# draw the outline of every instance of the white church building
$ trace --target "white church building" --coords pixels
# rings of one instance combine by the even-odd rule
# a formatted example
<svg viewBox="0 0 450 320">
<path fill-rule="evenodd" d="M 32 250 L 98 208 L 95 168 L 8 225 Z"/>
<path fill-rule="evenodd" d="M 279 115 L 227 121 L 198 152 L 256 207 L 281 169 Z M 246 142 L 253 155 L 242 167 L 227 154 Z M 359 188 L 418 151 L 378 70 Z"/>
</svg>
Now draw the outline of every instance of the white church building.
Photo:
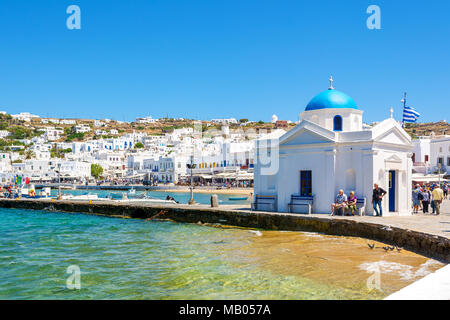
<svg viewBox="0 0 450 320">
<path fill-rule="evenodd" d="M 363 124 L 363 113 L 351 97 L 333 88 L 333 81 L 330 77 L 330 88 L 314 97 L 300 115 L 300 121 L 298 125 L 280 137 L 270 140 L 260 140 L 256 142 L 256 160 L 254 178 L 254 189 L 255 195 L 252 206 L 256 210 L 305 213 L 318 213 L 329 214 L 331 206 L 340 188 L 347 194 L 354 190 L 357 198 L 366 201 L 365 214 L 373 216 L 372 194 L 375 183 L 388 192 L 382 202 L 383 216 L 402 215 L 411 215 L 412 142 L 410 137 L 393 117 L 391 108 L 391 117 L 372 127 Z"/>
</svg>

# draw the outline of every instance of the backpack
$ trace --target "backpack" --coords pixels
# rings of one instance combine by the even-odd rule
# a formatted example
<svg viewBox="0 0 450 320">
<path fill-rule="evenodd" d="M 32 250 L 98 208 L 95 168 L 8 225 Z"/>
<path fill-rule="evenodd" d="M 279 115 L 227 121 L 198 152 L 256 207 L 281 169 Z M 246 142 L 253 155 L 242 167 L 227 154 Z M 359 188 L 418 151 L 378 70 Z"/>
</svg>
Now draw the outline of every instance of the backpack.
<svg viewBox="0 0 450 320">
<path fill-rule="evenodd" d="M 419 192 L 418 195 L 418 200 L 421 200 L 419 201 L 423 200 L 423 196 L 421 192 Z"/>
</svg>

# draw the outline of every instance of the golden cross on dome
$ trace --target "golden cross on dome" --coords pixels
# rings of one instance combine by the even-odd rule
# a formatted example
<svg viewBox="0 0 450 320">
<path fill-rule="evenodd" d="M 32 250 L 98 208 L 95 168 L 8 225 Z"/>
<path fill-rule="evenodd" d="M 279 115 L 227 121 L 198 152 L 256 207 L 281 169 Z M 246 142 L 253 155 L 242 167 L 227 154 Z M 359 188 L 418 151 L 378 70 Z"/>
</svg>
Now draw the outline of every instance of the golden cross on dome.
<svg viewBox="0 0 450 320">
<path fill-rule="evenodd" d="M 334 81 L 332 77 L 333 76 L 330 76 L 329 81 L 330 81 L 330 85 L 329 90 L 333 90 L 334 89 L 333 86 L 333 81 Z"/>
</svg>

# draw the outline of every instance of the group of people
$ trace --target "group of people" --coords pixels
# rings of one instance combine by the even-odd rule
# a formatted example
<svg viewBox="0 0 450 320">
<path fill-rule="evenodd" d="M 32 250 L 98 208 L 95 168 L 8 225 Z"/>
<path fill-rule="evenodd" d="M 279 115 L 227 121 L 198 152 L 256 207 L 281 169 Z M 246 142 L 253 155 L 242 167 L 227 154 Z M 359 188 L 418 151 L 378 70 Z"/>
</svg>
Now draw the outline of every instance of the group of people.
<svg viewBox="0 0 450 320">
<path fill-rule="evenodd" d="M 335 202 L 331 206 L 331 215 L 354 215 L 358 212 L 357 203 L 357 198 L 355 194 L 355 191 L 351 191 L 348 197 L 347 196 L 342 189 L 341 189 L 335 199 Z M 386 191 L 378 186 L 378 184 L 374 184 L 373 194 L 372 198 L 372 202 L 373 206 L 376 216 L 382 216 L 382 199 L 387 193 Z"/>
<path fill-rule="evenodd" d="M 15 198 L 19 196 L 20 194 L 20 190 L 18 186 L 10 185 L 6 185 L 8 186 L 0 186 L 0 198 Z"/>
<path fill-rule="evenodd" d="M 439 215 L 441 210 L 440 208 L 443 201 L 448 198 L 448 193 L 450 185 L 446 183 L 442 184 L 442 186 L 435 184 L 426 184 L 422 186 L 418 184 L 413 189 L 412 193 L 413 207 L 413 213 L 418 213 L 420 209 L 424 214 L 429 213 L 430 206 L 433 214 Z"/>
</svg>

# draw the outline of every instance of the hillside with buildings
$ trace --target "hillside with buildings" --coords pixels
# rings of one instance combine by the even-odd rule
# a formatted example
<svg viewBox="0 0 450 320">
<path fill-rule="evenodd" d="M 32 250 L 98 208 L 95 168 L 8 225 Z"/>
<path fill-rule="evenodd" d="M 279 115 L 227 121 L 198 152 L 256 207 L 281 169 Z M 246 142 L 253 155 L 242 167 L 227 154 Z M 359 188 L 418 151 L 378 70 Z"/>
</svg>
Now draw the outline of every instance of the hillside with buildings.
<svg viewBox="0 0 450 320">
<path fill-rule="evenodd" d="M 293 122 L 280 120 L 274 115 L 270 122 L 252 121 L 245 119 L 216 119 L 197 121 L 190 119 L 181 119 L 142 117 L 129 122 L 106 119 L 68 119 L 44 118 L 29 113 L 9 114 L 0 111 L 0 184 L 13 182 L 16 176 L 29 177 L 31 181 L 40 182 L 56 181 L 60 177 L 63 181 L 80 183 L 94 182 L 92 167 L 102 168 L 94 176 L 101 180 L 112 182 L 120 182 L 177 183 L 185 182 L 189 173 L 187 168 L 191 155 L 194 155 L 194 173 L 196 182 L 206 184 L 216 183 L 223 184 L 230 183 L 248 185 L 252 183 L 255 158 L 255 139 L 280 136 L 296 126 Z M 406 124 L 406 130 L 414 138 L 434 134 L 435 139 L 448 132 L 450 125 L 444 122 L 421 124 Z M 446 156 L 441 156 L 442 164 L 450 166 Z"/>
<path fill-rule="evenodd" d="M 429 136 L 433 133 L 436 135 L 443 135 L 450 134 L 450 124 L 445 121 L 439 121 L 441 122 L 423 123 L 407 123 L 405 126 L 405 130 L 414 138 L 424 136 Z"/>
<path fill-rule="evenodd" d="M 13 182 L 16 176 L 28 177 L 33 182 L 46 182 L 60 180 L 70 182 L 93 182 L 93 166 L 100 168 L 94 176 L 102 180 L 118 182 L 131 181 L 145 181 L 152 184 L 159 183 L 178 183 L 186 179 L 188 173 L 186 168 L 192 154 L 194 158 L 196 180 L 200 183 L 210 183 L 214 181 L 239 183 L 248 185 L 252 179 L 254 140 L 275 132 L 282 133 L 296 125 L 287 121 L 253 122 L 246 119 L 214 119 L 207 121 L 196 121 L 189 119 L 180 119 L 143 117 L 131 122 L 119 121 L 108 119 L 68 119 L 44 118 L 29 113 L 9 114 L 0 111 L 0 154 L 1 184 Z"/>
</svg>

